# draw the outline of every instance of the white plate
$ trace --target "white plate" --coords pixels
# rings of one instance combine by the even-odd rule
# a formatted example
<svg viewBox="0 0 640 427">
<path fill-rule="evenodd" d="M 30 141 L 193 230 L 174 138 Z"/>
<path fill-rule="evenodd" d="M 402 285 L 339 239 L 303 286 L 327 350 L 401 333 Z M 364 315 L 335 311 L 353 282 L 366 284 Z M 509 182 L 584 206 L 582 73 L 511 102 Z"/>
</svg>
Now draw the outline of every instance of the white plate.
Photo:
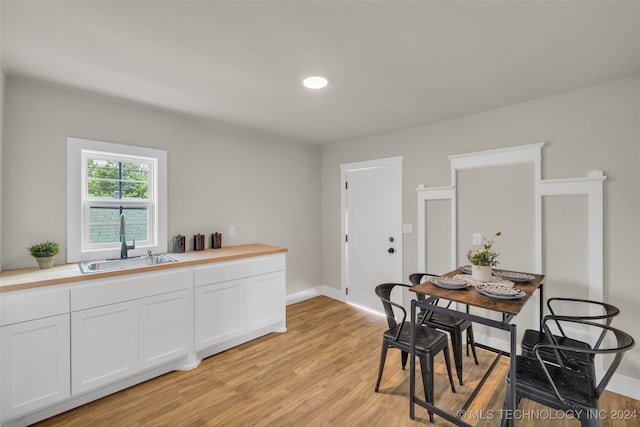
<svg viewBox="0 0 640 427">
<path fill-rule="evenodd" d="M 445 277 L 439 277 L 431 280 L 436 286 L 447 289 L 461 289 L 469 286 L 468 282 L 465 280 L 455 278 Z"/>
<path fill-rule="evenodd" d="M 466 274 L 471 274 L 472 270 L 472 269 L 471 265 L 464 265 L 466 266 L 461 266 L 460 265 L 459 270 Z"/>
<path fill-rule="evenodd" d="M 534 280 L 535 278 L 534 276 L 524 273 L 509 271 L 498 270 L 494 270 L 494 275 L 501 277 L 501 278 L 515 282 L 526 282 Z"/>
<path fill-rule="evenodd" d="M 522 290 L 509 286 L 498 284 L 479 284 L 474 287 L 482 294 L 493 298 L 504 299 L 518 299 L 524 297 L 526 294 Z"/>
</svg>

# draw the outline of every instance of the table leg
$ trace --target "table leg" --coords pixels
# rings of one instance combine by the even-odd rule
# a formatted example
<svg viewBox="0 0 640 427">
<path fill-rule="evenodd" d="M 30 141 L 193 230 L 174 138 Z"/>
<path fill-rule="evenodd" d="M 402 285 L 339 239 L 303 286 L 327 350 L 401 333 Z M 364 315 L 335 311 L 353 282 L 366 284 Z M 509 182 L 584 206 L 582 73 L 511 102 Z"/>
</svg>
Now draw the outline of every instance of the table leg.
<svg viewBox="0 0 640 427">
<path fill-rule="evenodd" d="M 516 373 L 517 343 L 516 344 L 517 336 L 517 329 L 515 324 L 510 324 L 510 371 L 511 387 L 509 387 L 508 408 L 507 416 L 509 417 L 507 425 L 510 426 L 514 426 L 515 422 L 514 415 L 517 403 L 516 400 Z"/>
<path fill-rule="evenodd" d="M 544 284 L 541 284 L 538 289 L 539 289 L 539 306 L 540 304 L 539 313 L 539 331 L 543 331 L 542 321 L 543 323 L 544 311 L 544 297 L 543 288 Z"/>
<path fill-rule="evenodd" d="M 410 419 L 414 420 L 415 416 L 415 406 L 414 402 L 415 388 L 415 340 L 416 326 L 415 322 L 416 310 L 416 304 L 415 300 L 411 300 L 411 307 L 410 350 L 410 389 L 409 393 L 410 401 Z"/>
</svg>

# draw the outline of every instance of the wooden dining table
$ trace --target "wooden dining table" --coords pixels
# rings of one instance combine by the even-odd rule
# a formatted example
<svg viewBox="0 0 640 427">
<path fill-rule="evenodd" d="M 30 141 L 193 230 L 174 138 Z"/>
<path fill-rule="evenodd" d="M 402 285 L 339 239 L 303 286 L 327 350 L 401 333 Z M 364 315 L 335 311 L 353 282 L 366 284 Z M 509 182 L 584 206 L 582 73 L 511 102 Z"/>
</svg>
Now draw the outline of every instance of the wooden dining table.
<svg viewBox="0 0 640 427">
<path fill-rule="evenodd" d="M 541 324 L 544 311 L 543 290 L 544 275 L 525 273 L 534 278 L 524 282 L 513 283 L 514 288 L 523 290 L 524 296 L 517 299 L 503 299 L 487 296 L 481 293 L 472 285 L 476 282 L 470 281 L 471 285 L 461 289 L 448 289 L 440 287 L 429 281 L 413 286 L 410 290 L 422 297 L 417 300 L 413 300 L 411 304 L 411 330 L 412 334 L 410 374 L 410 417 L 414 420 L 416 404 L 439 415 L 458 426 L 470 426 L 459 415 L 468 409 L 502 356 L 510 357 L 510 377 L 514 379 L 516 374 L 515 363 L 515 357 L 509 356 L 516 354 L 517 346 L 517 328 L 513 320 L 535 293 L 539 291 L 539 316 L 538 323 Z M 447 314 L 498 329 L 509 332 L 510 336 L 510 348 L 509 352 L 485 346 L 481 347 L 496 353 L 495 359 L 460 410 L 455 415 L 443 410 L 416 396 L 415 391 L 415 343 L 412 338 L 415 336 L 417 308 Z M 507 417 L 507 425 L 514 425 L 515 421 L 513 416 L 516 405 L 515 387 L 510 387 L 511 392 L 507 399 L 507 410 L 501 412 L 501 416 Z M 458 303 L 455 308 L 437 305 L 439 299 L 449 300 Z M 443 277 L 452 277 L 464 274 L 459 268 L 448 273 Z M 501 269 L 493 271 L 499 273 Z M 494 316 L 497 312 L 501 316 Z M 501 317 L 497 321 L 494 317 Z M 460 309 L 463 304 L 465 309 Z"/>
</svg>

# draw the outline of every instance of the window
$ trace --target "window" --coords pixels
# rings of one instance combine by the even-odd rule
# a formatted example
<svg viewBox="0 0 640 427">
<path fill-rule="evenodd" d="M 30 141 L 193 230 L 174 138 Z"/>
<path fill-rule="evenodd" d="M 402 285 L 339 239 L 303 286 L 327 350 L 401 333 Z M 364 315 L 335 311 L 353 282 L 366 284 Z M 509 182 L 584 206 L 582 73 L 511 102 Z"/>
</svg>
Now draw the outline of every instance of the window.
<svg viewBox="0 0 640 427">
<path fill-rule="evenodd" d="M 68 262 L 119 256 L 121 215 L 124 215 L 126 240 L 130 245 L 133 240 L 140 255 L 150 249 L 157 252 L 166 252 L 166 239 L 159 238 L 166 235 L 166 151 L 72 138 L 68 138 Z M 130 251 L 134 256 L 136 251 Z"/>
</svg>

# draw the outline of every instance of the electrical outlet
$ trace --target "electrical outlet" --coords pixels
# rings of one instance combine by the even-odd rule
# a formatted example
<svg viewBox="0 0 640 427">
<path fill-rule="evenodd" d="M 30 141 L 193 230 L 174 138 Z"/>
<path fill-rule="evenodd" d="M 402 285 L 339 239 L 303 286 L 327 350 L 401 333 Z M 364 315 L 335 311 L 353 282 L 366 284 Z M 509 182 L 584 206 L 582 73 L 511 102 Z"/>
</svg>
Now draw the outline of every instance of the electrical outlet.
<svg viewBox="0 0 640 427">
<path fill-rule="evenodd" d="M 476 245 L 481 245 L 482 243 L 482 237 L 481 233 L 473 233 L 473 244 Z"/>
<path fill-rule="evenodd" d="M 234 226 L 229 226 L 229 228 L 228 233 L 229 237 L 235 237 L 236 235 L 236 227 Z"/>
</svg>

